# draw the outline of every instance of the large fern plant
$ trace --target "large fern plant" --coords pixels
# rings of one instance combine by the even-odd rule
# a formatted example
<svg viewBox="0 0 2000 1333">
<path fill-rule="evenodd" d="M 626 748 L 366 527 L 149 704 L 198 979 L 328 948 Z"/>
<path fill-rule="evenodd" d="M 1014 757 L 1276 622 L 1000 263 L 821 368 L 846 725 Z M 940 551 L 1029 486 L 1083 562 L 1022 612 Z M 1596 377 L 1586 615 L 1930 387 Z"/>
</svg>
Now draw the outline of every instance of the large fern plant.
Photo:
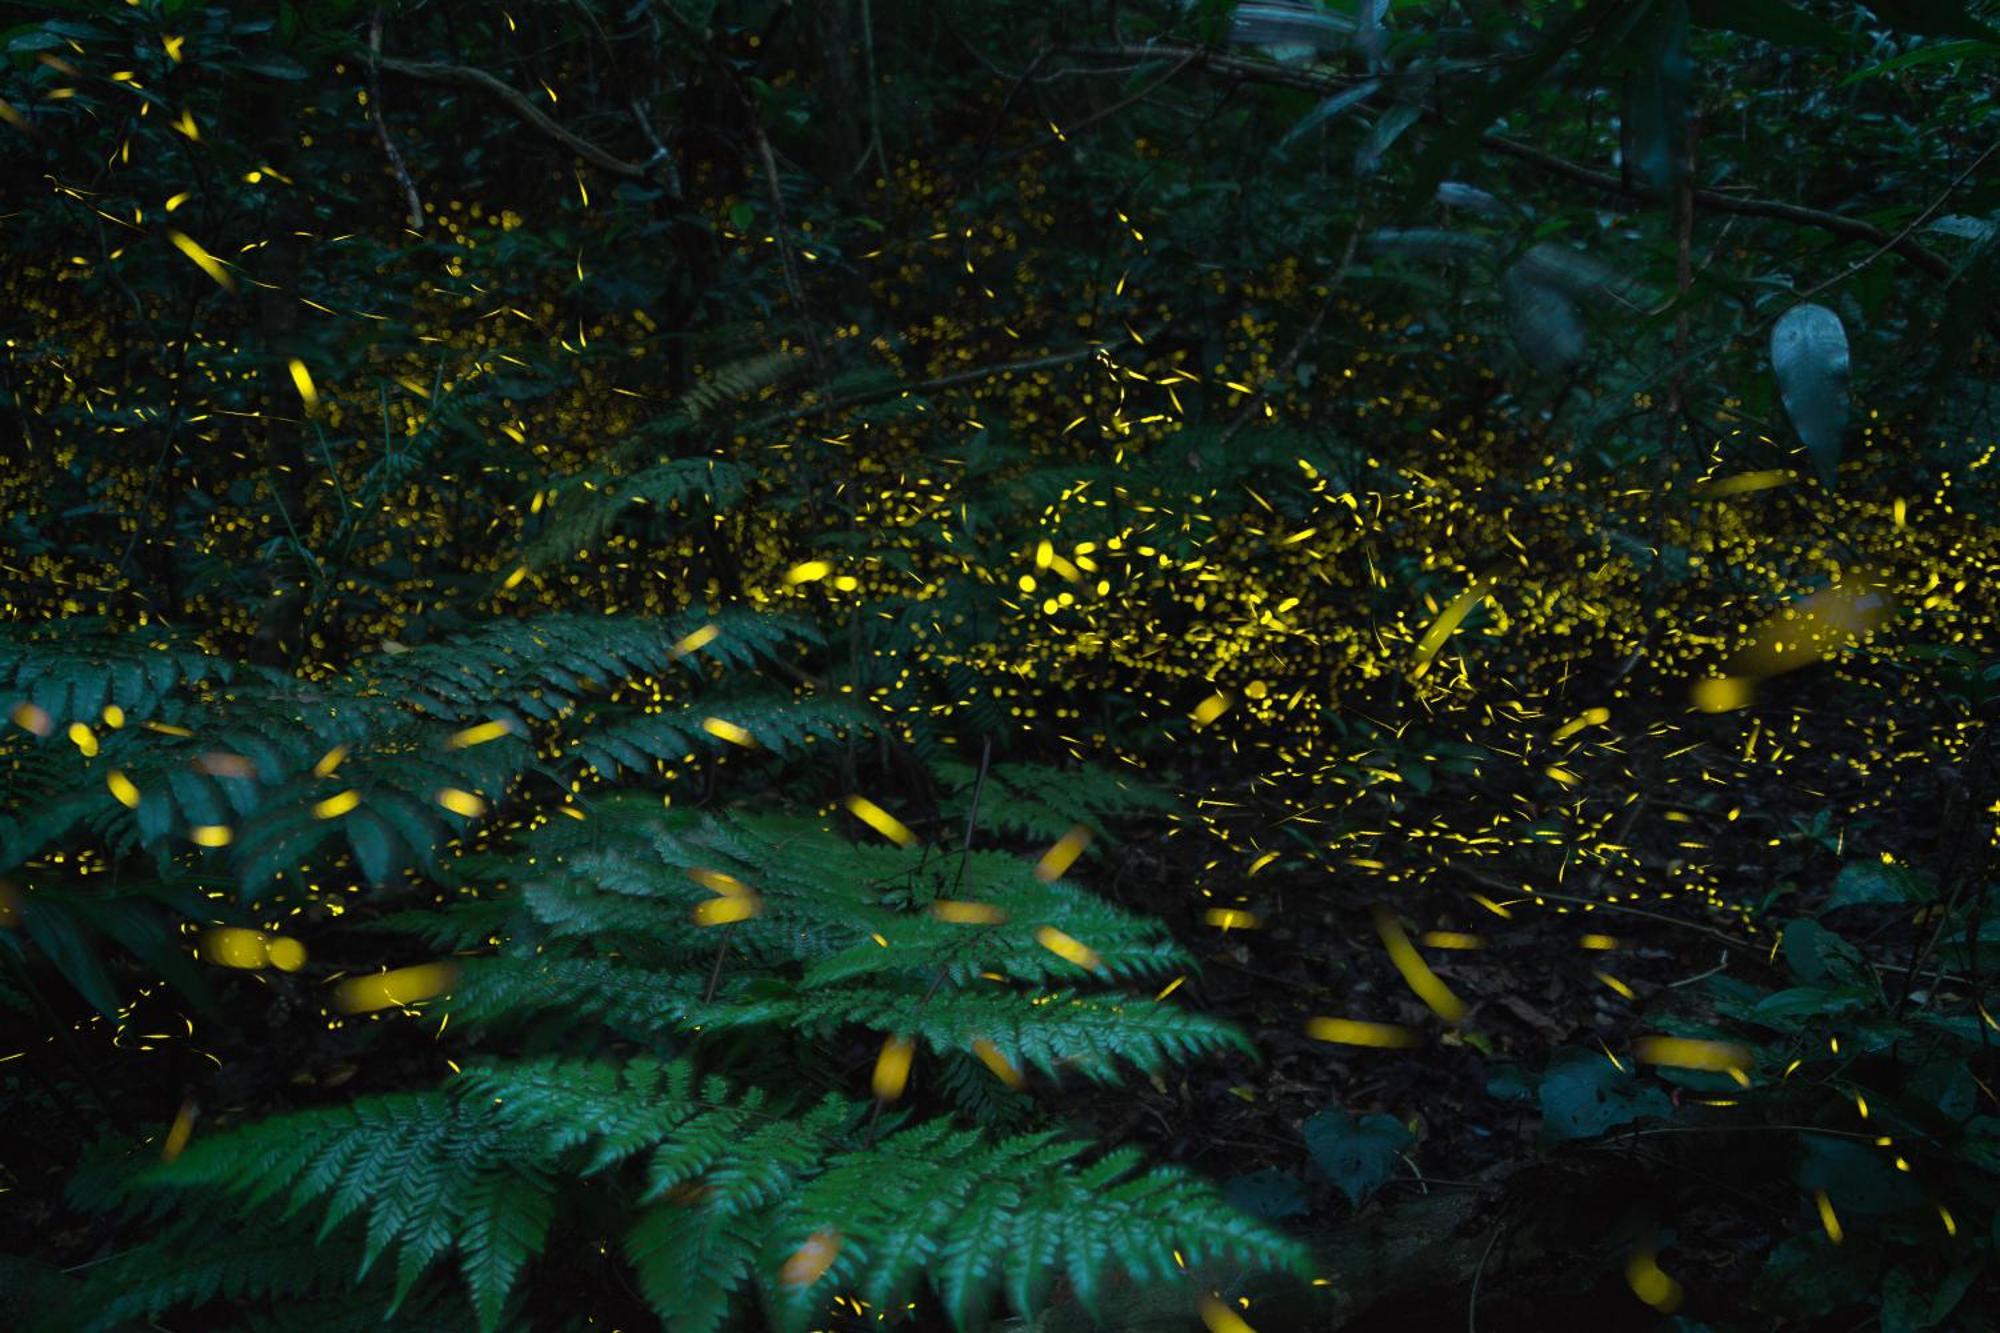
<svg viewBox="0 0 2000 1333">
<path fill-rule="evenodd" d="M 769 799 L 696 811 L 662 800 L 663 772 L 718 746 L 779 756 L 757 771 L 781 790 L 815 791 L 810 741 L 873 725 L 854 706 L 755 685 L 755 668 L 811 630 L 744 614 L 670 623 L 561 620 L 498 625 L 454 641 L 381 656 L 315 683 L 191 653 L 10 640 L 0 676 L 34 710 L 15 733 L 10 781 L 47 799 L 16 810 L 4 843 L 33 941 L 103 1006 L 116 1001 L 86 928 L 129 933 L 128 914 L 47 848 L 94 843 L 97 856 L 187 886 L 233 880 L 233 896 L 188 893 L 177 905 L 196 927 L 306 899 L 306 883 L 346 873 L 430 906 L 371 917 L 384 961 L 448 961 L 449 992 L 368 1018 L 441 1017 L 462 1064 L 440 1085 L 203 1127 L 183 1153 L 116 1144 L 73 1182 L 73 1202 L 102 1214 L 108 1258 L 67 1284 L 57 1327 L 113 1330 L 160 1318 L 217 1327 L 585 1327 L 592 1312 L 560 1297 L 589 1267 L 604 1291 L 628 1290 L 671 1329 L 713 1329 L 756 1316 L 779 1330 L 811 1327 L 836 1306 L 882 1313 L 923 1301 L 960 1328 L 982 1325 L 1001 1301 L 1032 1313 L 1061 1282 L 1088 1306 L 1114 1281 L 1169 1282 L 1204 1264 L 1298 1269 L 1302 1251 L 1178 1169 L 1147 1168 L 1133 1149 L 1103 1152 L 1062 1128 L 1057 1092 L 1070 1079 L 1102 1084 L 1248 1045 L 1232 1027 L 1139 992 L 1192 964 L 1159 924 L 1109 905 L 1022 852 L 968 851 L 961 819 L 1040 840 L 1065 819 L 1095 827 L 1161 798 L 1094 776 L 1027 767 L 946 773 L 949 849 L 881 819 L 889 841 L 840 807 Z M 191 969 L 159 930 L 151 964 Z M 229 827 L 226 845 L 189 846 L 189 829 Z M 440 806 L 444 791 L 478 793 L 479 806 Z"/>
</svg>

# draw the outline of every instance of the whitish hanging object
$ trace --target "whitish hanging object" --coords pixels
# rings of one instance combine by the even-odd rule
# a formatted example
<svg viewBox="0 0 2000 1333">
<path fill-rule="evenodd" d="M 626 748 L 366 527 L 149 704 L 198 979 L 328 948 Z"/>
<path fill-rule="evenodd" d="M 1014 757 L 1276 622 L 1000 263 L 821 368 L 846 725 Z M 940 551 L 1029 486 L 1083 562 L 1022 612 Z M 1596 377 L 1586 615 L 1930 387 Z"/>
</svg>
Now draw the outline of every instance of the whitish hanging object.
<svg viewBox="0 0 2000 1333">
<path fill-rule="evenodd" d="M 1380 165 L 1383 156 L 1405 130 L 1419 118 L 1422 109 L 1411 105 L 1398 105 L 1388 109 L 1380 116 L 1367 137 L 1357 149 L 1354 165 L 1355 175 L 1364 177 L 1372 175 Z"/>
<path fill-rule="evenodd" d="M 1393 255 L 1413 258 L 1455 260 L 1472 260 L 1490 256 L 1492 244 L 1482 237 L 1441 228 L 1381 228 L 1363 238 L 1362 250 L 1368 256 Z"/>
<path fill-rule="evenodd" d="M 1630 182 L 1648 192 L 1667 192 L 1677 183 L 1684 166 L 1687 97 L 1692 70 L 1688 47 L 1689 10 L 1685 0 L 1673 0 L 1656 6 L 1632 41 L 1639 51 L 1639 60 L 1626 79 L 1624 113 L 1621 119 L 1621 154 Z"/>
<path fill-rule="evenodd" d="M 1526 280 L 1557 291 L 1570 300 L 1583 302 L 1599 310 L 1631 309 L 1643 303 L 1650 304 L 1651 298 L 1642 287 L 1603 263 L 1568 247 L 1541 241 L 1533 246 L 1516 262 L 1514 269 Z"/>
<path fill-rule="evenodd" d="M 1813 457 L 1825 485 L 1834 486 L 1850 412 L 1849 383 L 1851 365 L 1848 340 L 1839 316 L 1827 307 L 1811 303 L 1794 306 L 1781 317 L 1771 333 L 1770 354 L 1783 405 L 1797 433 Z"/>
<path fill-rule="evenodd" d="M 1261 47 L 1274 59 L 1284 63 L 1297 63 L 1311 59 L 1316 54 L 1342 48 L 1354 30 L 1354 21 L 1346 16 L 1334 14 L 1307 0 L 1262 0 L 1238 5 L 1233 15 L 1229 41 L 1235 44 Z"/>
<path fill-rule="evenodd" d="M 1437 186 L 1436 199 L 1439 204 L 1486 216 L 1497 216 L 1505 211 L 1505 207 L 1498 198 L 1488 192 L 1460 182 L 1444 181 Z"/>
<path fill-rule="evenodd" d="M 1582 359 L 1586 344 L 1586 328 L 1578 310 L 1563 291 L 1538 279 L 1530 265 L 1517 262 L 1503 274 L 1500 286 L 1508 310 L 1510 331 L 1517 349 L 1538 371 L 1553 372 L 1568 369 Z"/>
</svg>

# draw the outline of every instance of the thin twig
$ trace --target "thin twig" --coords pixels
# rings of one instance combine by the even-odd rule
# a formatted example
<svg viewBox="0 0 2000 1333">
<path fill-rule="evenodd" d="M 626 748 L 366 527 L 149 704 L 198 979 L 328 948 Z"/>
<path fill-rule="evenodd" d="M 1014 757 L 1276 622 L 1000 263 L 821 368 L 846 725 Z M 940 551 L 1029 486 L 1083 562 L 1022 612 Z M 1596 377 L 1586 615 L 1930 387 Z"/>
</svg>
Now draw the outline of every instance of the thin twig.
<svg viewBox="0 0 2000 1333">
<path fill-rule="evenodd" d="M 1504 1229 L 1501 1224 L 1497 1223 L 1475 1270 L 1468 1299 L 1467 1316 L 1468 1333 L 1476 1333 L 1476 1304 L 1483 1273 L 1491 1253 L 1499 1241 Z"/>
<path fill-rule="evenodd" d="M 390 134 L 384 115 L 379 75 L 382 30 L 384 17 L 379 6 L 374 13 L 370 29 L 369 90 L 369 107 L 377 135 L 391 168 L 403 190 L 408 208 L 408 226 L 411 231 L 421 234 L 424 228 L 424 214 L 421 198 L 403 157 Z"/>
<path fill-rule="evenodd" d="M 1106 349 L 1107 343 L 1100 341 L 1041 357 L 988 364 L 914 383 L 890 383 L 807 406 L 773 413 L 754 419 L 737 429 L 746 434 L 796 420 L 805 420 L 902 396 L 925 393 L 1013 373 L 1021 373 L 1054 368 L 1088 358 Z M 1140 335 L 1149 342 L 1162 326 L 1155 324 Z"/>
<path fill-rule="evenodd" d="M 872 157 L 881 169 L 885 193 L 893 190 L 892 173 L 887 159 L 881 130 L 882 118 L 879 103 L 879 79 L 876 67 L 871 0 L 860 0 L 864 76 L 868 82 L 867 100 L 870 123 L 869 141 L 864 153 L 850 174 L 858 175 Z"/>
<path fill-rule="evenodd" d="M 721 933 L 703 997 L 703 1004 L 711 1002 L 717 989 L 725 955 L 729 932 L 733 929 L 734 921 L 725 924 Z"/>
<path fill-rule="evenodd" d="M 970 852 L 975 829 L 977 813 L 990 761 L 991 749 L 991 736 L 982 736 L 982 750 L 980 766 L 968 812 L 963 842 L 963 852 Z"/>
<path fill-rule="evenodd" d="M 1897 234 L 1863 220 L 1783 201 L 1734 195 L 1712 190 L 1696 190 L 1693 201 L 1706 211 L 1766 218 L 1819 229 L 1844 238 L 1878 244 L 1897 253 L 1940 283 L 1950 280 L 1954 269 L 1947 259 L 1915 242 L 1906 232 Z M 1087 58 L 1144 59 L 1185 58 L 1186 68 L 1203 68 L 1247 82 L 1292 87 L 1328 94 L 1354 86 L 1355 78 L 1224 55 L 1198 47 L 1175 45 L 1123 46 L 1065 48 L 1063 54 Z M 1497 134 L 1483 132 L 1476 141 L 1482 149 L 1529 163 L 1564 178 L 1616 195 L 1631 197 L 1635 192 L 1617 175 L 1597 170 Z M 1426 120 L 1442 119 L 1436 110 L 1426 110 Z"/>
<path fill-rule="evenodd" d="M 1644 917 L 1665 924 L 1702 933 L 1733 947 L 1746 948 L 1749 943 L 1744 939 L 1698 923 L 1619 903 L 1579 897 L 1540 890 L 1518 890 L 1514 884 L 1482 871 L 1469 867 L 1460 867 L 1460 872 L 1473 880 L 1508 893 L 1525 892 L 1534 897 Z"/>
<path fill-rule="evenodd" d="M 822 395 L 828 397 L 829 374 L 823 349 L 812 321 L 790 236 L 775 157 L 768 137 L 756 116 L 753 102 L 750 126 L 761 164 L 772 211 L 772 229 L 779 251 L 786 288 L 806 336 L 808 351 L 822 385 Z"/>
<path fill-rule="evenodd" d="M 647 164 L 627 161 L 578 136 L 540 110 L 527 96 L 488 72 L 467 66 L 383 57 L 374 62 L 383 70 L 421 81 L 461 86 L 481 91 L 498 100 L 517 117 L 601 170 L 628 179 L 645 179 L 648 175 Z"/>
</svg>

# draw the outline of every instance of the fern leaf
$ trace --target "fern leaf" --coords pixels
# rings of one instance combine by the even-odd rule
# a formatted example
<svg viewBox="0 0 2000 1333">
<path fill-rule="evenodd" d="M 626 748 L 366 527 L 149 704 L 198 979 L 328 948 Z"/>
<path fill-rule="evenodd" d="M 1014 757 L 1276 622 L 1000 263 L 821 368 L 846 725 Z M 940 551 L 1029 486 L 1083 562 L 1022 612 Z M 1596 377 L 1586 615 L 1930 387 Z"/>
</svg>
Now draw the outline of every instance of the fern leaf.
<svg viewBox="0 0 2000 1333">
<path fill-rule="evenodd" d="M 462 1265 L 482 1333 L 497 1330 L 508 1297 L 526 1260 L 542 1249 L 553 1213 L 551 1184 L 537 1170 L 509 1167 L 484 1171 L 473 1180 L 463 1193 Z"/>
<path fill-rule="evenodd" d="M 676 1333 L 712 1333 L 729 1315 L 733 1297 L 750 1283 L 761 1236 L 754 1219 L 722 1213 L 686 1203 L 666 1202 L 648 1209 L 624 1241 L 624 1252 L 637 1276 L 640 1290 L 654 1310 L 672 1321 Z"/>
</svg>

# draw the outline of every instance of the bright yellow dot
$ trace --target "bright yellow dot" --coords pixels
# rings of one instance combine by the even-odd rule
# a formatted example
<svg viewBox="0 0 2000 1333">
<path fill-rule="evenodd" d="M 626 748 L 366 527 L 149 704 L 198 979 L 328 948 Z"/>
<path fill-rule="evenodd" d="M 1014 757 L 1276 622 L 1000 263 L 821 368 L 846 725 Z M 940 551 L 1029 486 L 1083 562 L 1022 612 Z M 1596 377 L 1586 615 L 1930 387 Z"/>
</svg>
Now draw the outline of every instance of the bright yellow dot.
<svg viewBox="0 0 2000 1333">
<path fill-rule="evenodd" d="M 1355 1020 L 1318 1017 L 1308 1021 L 1305 1034 L 1316 1040 L 1366 1047 L 1395 1048 L 1412 1047 L 1421 1044 L 1421 1037 L 1414 1030 L 1398 1025 Z"/>
<path fill-rule="evenodd" d="M 839 1253 L 842 1242 L 839 1231 L 823 1229 L 815 1232 L 787 1259 L 780 1272 L 780 1282 L 787 1287 L 801 1287 L 810 1286 L 824 1275 L 832 1265 Z"/>
<path fill-rule="evenodd" d="M 761 899 L 753 893 L 745 893 L 716 898 L 697 904 L 693 912 L 695 924 L 706 927 L 750 919 L 761 911 Z"/>
<path fill-rule="evenodd" d="M 1061 877 L 1078 858 L 1089 843 L 1092 835 L 1087 827 L 1079 824 L 1071 827 L 1039 860 L 1033 871 L 1042 883 L 1050 883 Z"/>
<path fill-rule="evenodd" d="M 232 840 L 233 834 L 230 827 L 223 825 L 204 825 L 191 827 L 188 835 L 191 841 L 203 847 L 216 848 L 227 846 Z"/>
<path fill-rule="evenodd" d="M 715 717 L 706 717 L 699 723 L 703 730 L 727 742 L 747 748 L 754 747 L 755 741 L 750 732 L 739 725 Z"/>
<path fill-rule="evenodd" d="M 312 813 L 317 820 L 326 820 L 336 818 L 356 808 L 361 802 L 361 794 L 356 790 L 351 789 L 319 801 L 313 807 Z"/>
<path fill-rule="evenodd" d="M 683 656 L 696 650 L 717 638 L 720 632 L 716 626 L 709 624 L 696 629 L 673 645 L 670 651 L 673 656 Z"/>
<path fill-rule="evenodd" d="M 1068 961 L 1089 970 L 1096 970 L 1100 965 L 1100 957 L 1095 951 L 1063 932 L 1051 926 L 1045 925 L 1037 928 L 1035 935 L 1037 942 L 1047 949 Z"/>
<path fill-rule="evenodd" d="M 435 800 L 442 807 L 454 813 L 470 818 L 477 818 L 485 813 L 487 806 L 481 798 L 471 793 L 453 788 L 443 788 L 436 793 Z"/>
<path fill-rule="evenodd" d="M 318 405 L 319 395 L 307 367 L 302 359 L 292 358 L 288 364 L 290 375 L 306 409 L 309 413 Z"/>
<path fill-rule="evenodd" d="M 912 846 L 917 840 L 914 833 L 893 816 L 868 799 L 859 795 L 850 795 L 845 803 L 848 810 L 879 833 L 901 846 Z"/>
<path fill-rule="evenodd" d="M 811 560 L 799 564 L 791 568 L 784 577 L 786 583 L 794 586 L 823 578 L 832 571 L 831 563 L 821 560 Z"/>
<path fill-rule="evenodd" d="M 976 1057 L 1007 1086 L 1018 1091 L 1025 1086 L 1025 1079 L 993 1042 L 983 1037 L 974 1039 L 971 1043 L 971 1048 Z"/>
<path fill-rule="evenodd" d="M 911 1038 L 892 1035 L 884 1043 L 875 1066 L 872 1081 L 872 1089 L 876 1097 L 885 1102 L 897 1100 L 905 1089 L 916 1045 Z"/>
<path fill-rule="evenodd" d="M 447 748 L 459 749 L 482 744 L 509 734 L 512 729 L 512 723 L 496 720 L 478 724 L 455 733 L 447 742 Z"/>
<path fill-rule="evenodd" d="M 1704 679 L 1693 686 L 1690 693 L 1691 701 L 1701 711 L 1713 713 L 1727 712 L 1746 706 L 1754 696 L 1753 682 L 1747 678 L 1734 676 Z"/>
<path fill-rule="evenodd" d="M 1004 909 L 984 903 L 946 900 L 937 900 L 931 904 L 931 913 L 942 921 L 963 924 L 998 924 L 1007 921 L 1008 915 Z"/>
<path fill-rule="evenodd" d="M 334 1001 L 346 1013 L 357 1013 L 404 1006 L 434 997 L 447 991 L 456 981 L 457 967 L 451 963 L 435 962 L 350 978 L 335 988 Z"/>
<path fill-rule="evenodd" d="M 10 713 L 11 720 L 17 725 L 40 737 L 47 737 L 53 730 L 54 725 L 53 720 L 45 710 L 34 704 L 24 702 L 15 706 Z"/>
<path fill-rule="evenodd" d="M 121 772 L 114 770 L 107 777 L 107 785 L 110 791 L 119 802 L 129 809 L 136 809 L 141 802 L 141 794 L 134 784 Z"/>
<path fill-rule="evenodd" d="M 1844 1231 L 1826 1191 L 1817 1189 L 1814 1197 L 1825 1232 L 1834 1244 L 1840 1244 L 1844 1239 Z"/>
<path fill-rule="evenodd" d="M 270 939 L 267 949 L 270 964 L 283 971 L 291 972 L 299 970 L 306 962 L 306 951 L 299 941 L 285 937 Z"/>
</svg>

